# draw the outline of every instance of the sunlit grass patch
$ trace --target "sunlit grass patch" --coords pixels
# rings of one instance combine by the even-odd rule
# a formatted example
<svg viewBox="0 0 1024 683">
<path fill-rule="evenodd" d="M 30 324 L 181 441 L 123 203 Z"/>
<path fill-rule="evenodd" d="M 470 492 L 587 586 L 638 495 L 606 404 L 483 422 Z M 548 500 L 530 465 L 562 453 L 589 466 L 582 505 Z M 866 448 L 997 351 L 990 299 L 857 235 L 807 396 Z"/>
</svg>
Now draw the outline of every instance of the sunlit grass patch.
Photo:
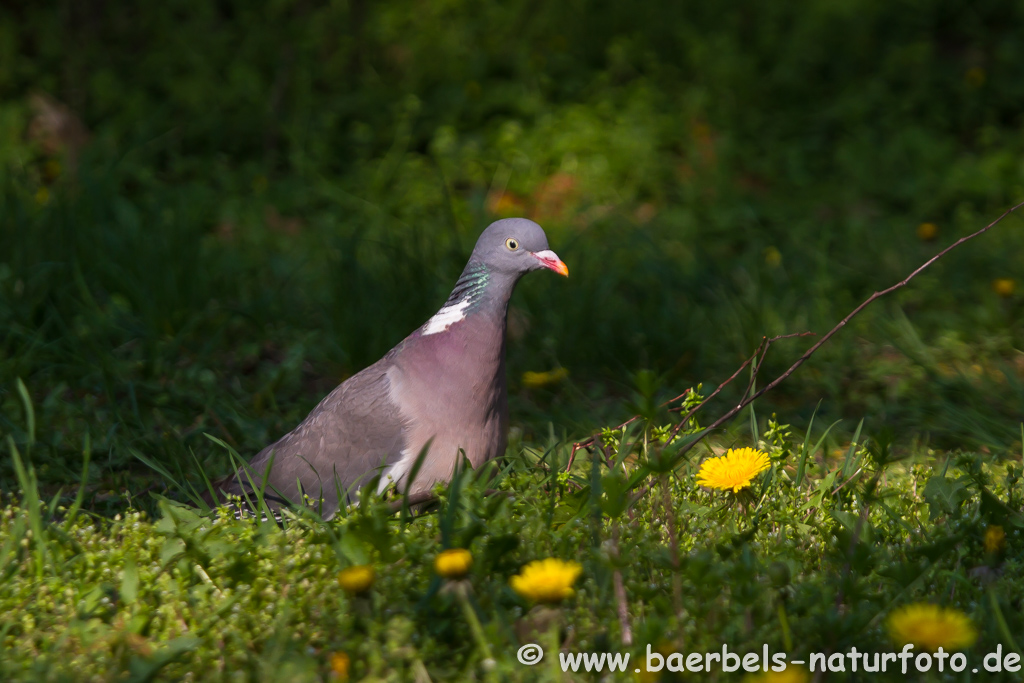
<svg viewBox="0 0 1024 683">
<path fill-rule="evenodd" d="M 549 647 L 555 638 L 567 651 L 627 651 L 639 656 L 645 643 L 658 641 L 663 649 L 759 651 L 764 642 L 795 657 L 814 651 L 887 651 L 891 636 L 927 647 L 961 647 L 977 658 L 1021 627 L 1013 601 L 1021 587 L 1014 568 L 1021 563 L 1020 467 L 975 454 L 894 454 L 885 440 L 864 437 L 831 461 L 823 448 L 811 448 L 799 483 L 796 476 L 803 450 L 787 426 L 770 422 L 756 449 L 772 462 L 742 507 L 727 504 L 697 483 L 699 457 L 665 466 L 674 441 L 636 439 L 640 432 L 619 431 L 617 465 L 584 457 L 566 473 L 566 446 L 556 445 L 539 464 L 522 464 L 495 480 L 467 471 L 441 493 L 438 508 L 410 520 L 373 496 L 330 523 L 305 515 L 286 515 L 283 527 L 163 502 L 156 520 L 137 510 L 105 520 L 33 498 L 4 496 L 0 524 L 0 625 L 5 653 L 0 669 L 10 681 L 37 675 L 57 679 L 86 673 L 103 679 L 147 669 L 170 679 L 219 680 L 225 671 L 246 671 L 305 680 L 414 675 L 421 670 L 439 679 L 494 673 L 508 680 L 533 680 L 515 654 L 532 636 Z M 918 605 L 941 597 L 944 611 L 925 614 Z M 558 604 L 557 612 L 533 607 L 536 602 Z M 624 622 L 633 633 L 630 645 L 622 642 Z M 31 463 L 23 471 L 31 493 Z"/>
</svg>

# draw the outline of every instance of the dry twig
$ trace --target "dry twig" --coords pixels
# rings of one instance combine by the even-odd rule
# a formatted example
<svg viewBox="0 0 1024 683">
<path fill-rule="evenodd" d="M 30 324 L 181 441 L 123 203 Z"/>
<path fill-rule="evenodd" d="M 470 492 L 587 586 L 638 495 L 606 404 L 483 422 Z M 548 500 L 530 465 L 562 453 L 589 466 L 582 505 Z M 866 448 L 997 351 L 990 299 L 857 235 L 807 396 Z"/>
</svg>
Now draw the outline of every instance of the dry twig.
<svg viewBox="0 0 1024 683">
<path fill-rule="evenodd" d="M 1007 210 L 986 226 L 955 241 L 914 270 L 904 279 L 885 289 L 876 291 L 848 314 L 806 351 L 783 373 L 752 395 L 750 391 L 772 343 L 781 339 L 814 334 L 807 332 L 764 338 L 756 351 L 739 368 L 702 402 L 681 418 L 670 434 L 674 437 L 693 415 L 752 363 L 754 367 L 751 378 L 741 400 L 731 409 L 716 419 L 703 430 L 705 436 L 685 446 L 680 450 L 680 455 L 690 450 L 714 430 L 733 418 L 745 407 L 774 388 L 791 375 L 839 331 L 872 302 L 905 286 L 922 272 L 951 251 L 989 230 L 1023 206 L 1024 202 L 1020 202 Z M 597 435 L 574 444 L 568 467 L 571 468 L 576 451 L 594 444 Z M 619 429 L 639 419 L 638 415 L 620 425 Z M 672 403 L 685 396 L 686 392 L 667 403 Z"/>
<path fill-rule="evenodd" d="M 846 316 L 812 346 L 783 373 L 756 393 L 742 400 L 732 409 L 717 419 L 706 428 L 706 433 L 710 432 L 732 418 L 753 401 L 776 387 L 809 359 L 815 352 L 865 308 L 876 300 L 905 286 L 918 275 L 952 250 L 989 230 L 1018 209 L 1024 206 L 1024 202 L 1020 202 L 1006 211 L 986 226 L 957 240 L 910 273 L 907 277 L 886 289 L 875 292 Z M 692 448 L 696 442 L 686 449 Z"/>
</svg>

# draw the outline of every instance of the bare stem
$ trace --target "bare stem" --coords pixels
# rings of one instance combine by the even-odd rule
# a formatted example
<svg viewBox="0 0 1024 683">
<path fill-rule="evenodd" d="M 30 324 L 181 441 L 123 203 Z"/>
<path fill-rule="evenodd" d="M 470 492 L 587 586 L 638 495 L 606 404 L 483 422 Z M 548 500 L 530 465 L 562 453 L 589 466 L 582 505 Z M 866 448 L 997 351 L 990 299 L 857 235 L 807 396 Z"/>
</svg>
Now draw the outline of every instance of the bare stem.
<svg viewBox="0 0 1024 683">
<path fill-rule="evenodd" d="M 679 572 L 680 566 L 678 536 L 675 523 L 675 516 L 672 504 L 668 474 L 662 474 L 660 484 L 662 495 L 663 514 L 667 522 L 670 546 L 670 557 L 673 569 L 672 574 L 673 604 L 676 614 L 681 616 L 683 612 L 682 591 L 681 578 Z"/>
<path fill-rule="evenodd" d="M 628 609 L 628 600 L 620 568 L 616 566 L 613 572 L 613 582 L 622 642 L 625 646 L 632 646 L 633 640 Z M 614 561 L 618 562 L 619 557 L 619 526 L 617 522 L 613 524 L 612 536 Z"/>
<path fill-rule="evenodd" d="M 970 240 L 988 231 L 1012 213 L 1024 206 L 1024 202 L 1020 202 L 1007 210 L 992 222 L 978 230 L 957 240 L 918 267 L 902 280 L 887 288 L 875 292 L 854 309 L 814 344 L 782 374 L 751 396 L 745 398 L 732 409 L 713 422 L 705 431 L 710 432 L 732 418 L 745 407 L 758 398 L 776 387 L 809 359 L 815 352 L 865 308 L 876 300 L 905 286 L 922 272 L 951 251 Z M 691 444 L 687 450 L 696 444 Z"/>
<path fill-rule="evenodd" d="M 771 391 L 791 375 L 838 332 L 865 308 L 876 300 L 906 286 L 911 281 L 937 261 L 956 248 L 988 231 L 1024 205 L 1024 200 L 1008 209 L 986 226 L 957 240 L 923 263 L 902 280 L 885 289 L 876 291 L 848 314 L 806 351 L 784 372 L 755 393 L 750 394 L 750 389 L 772 343 L 781 339 L 814 334 L 807 332 L 764 338 L 754 353 L 728 378 L 723 382 L 703 401 L 684 416 L 671 432 L 673 437 L 695 413 L 701 409 L 726 386 L 732 382 L 749 364 L 754 363 L 754 370 L 749 384 L 740 401 L 731 409 L 713 421 L 704 431 L 705 436 L 733 418 L 744 408 L 763 395 Z M 574 444 L 573 457 L 578 449 L 591 445 L 596 437 Z M 683 455 L 697 445 L 701 438 L 681 448 L 678 454 Z M 623 423 L 620 428 L 638 419 L 639 415 Z"/>
</svg>

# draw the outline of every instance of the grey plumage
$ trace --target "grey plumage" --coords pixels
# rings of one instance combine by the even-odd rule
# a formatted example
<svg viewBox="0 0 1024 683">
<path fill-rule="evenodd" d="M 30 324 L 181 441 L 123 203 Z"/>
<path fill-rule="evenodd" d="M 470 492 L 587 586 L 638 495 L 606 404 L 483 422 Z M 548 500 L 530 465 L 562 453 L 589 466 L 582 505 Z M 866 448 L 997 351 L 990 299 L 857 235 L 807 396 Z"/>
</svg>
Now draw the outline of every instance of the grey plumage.
<svg viewBox="0 0 1024 683">
<path fill-rule="evenodd" d="M 507 305 L 517 280 L 528 271 L 547 268 L 566 275 L 568 269 L 548 247 L 546 236 L 540 225 L 525 219 L 507 219 L 494 222 L 482 233 L 463 272 L 441 310 L 375 363 L 349 378 L 324 398 L 296 428 L 257 454 L 247 466 L 249 476 L 258 486 L 271 462 L 268 491 L 298 503 L 301 492 L 321 504 L 324 516 L 331 516 L 349 491 L 356 491 L 380 472 L 382 490 L 391 481 L 411 493 L 428 490 L 437 482 L 449 480 L 461 448 L 475 468 L 504 452 L 507 441 L 508 414 L 505 369 L 505 337 Z M 246 475 L 237 473 L 217 486 L 222 493 L 237 494 L 251 490 Z M 407 479 L 415 459 L 430 444 L 420 472 L 410 486 Z"/>
</svg>

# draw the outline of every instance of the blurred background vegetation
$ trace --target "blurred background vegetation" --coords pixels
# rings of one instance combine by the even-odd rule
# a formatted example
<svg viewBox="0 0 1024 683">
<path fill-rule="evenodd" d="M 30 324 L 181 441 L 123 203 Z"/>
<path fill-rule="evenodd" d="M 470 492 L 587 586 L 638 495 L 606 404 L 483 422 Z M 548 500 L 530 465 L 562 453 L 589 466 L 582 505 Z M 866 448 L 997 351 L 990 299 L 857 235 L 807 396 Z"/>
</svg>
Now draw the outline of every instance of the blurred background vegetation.
<svg viewBox="0 0 1024 683">
<path fill-rule="evenodd" d="M 86 435 L 96 464 L 89 477 L 95 505 L 153 474 L 130 454 L 132 448 L 171 467 L 191 468 L 190 449 L 213 474 L 228 469 L 225 453 L 201 436 L 208 431 L 248 455 L 293 426 L 329 389 L 385 352 L 440 307 L 483 226 L 497 217 L 523 215 L 539 221 L 572 273 L 568 281 L 536 275 L 522 282 L 510 312 L 509 358 L 513 427 L 529 441 L 578 436 L 631 415 L 639 370 L 653 370 L 663 391 L 722 381 L 767 335 L 828 329 L 871 292 L 893 284 L 949 242 L 986 224 L 1024 194 L 1024 5 L 1009 0 L 677 3 L 544 2 L 243 0 L 136 2 L 14 0 L 0 6 L 0 432 L 23 444 L 29 437 L 15 381 L 24 379 L 36 408 L 34 460 L 43 482 L 76 482 Z M 1023 223 L 1015 217 L 955 252 L 896 296 L 873 306 L 758 408 L 803 426 L 820 399 L 825 416 L 895 428 L 901 442 L 1018 452 L 1024 400 Z M 786 367 L 812 341 L 805 338 L 778 344 L 762 381 Z M 0 481 L 10 485 L 14 472 L 2 461 Z"/>
</svg>

